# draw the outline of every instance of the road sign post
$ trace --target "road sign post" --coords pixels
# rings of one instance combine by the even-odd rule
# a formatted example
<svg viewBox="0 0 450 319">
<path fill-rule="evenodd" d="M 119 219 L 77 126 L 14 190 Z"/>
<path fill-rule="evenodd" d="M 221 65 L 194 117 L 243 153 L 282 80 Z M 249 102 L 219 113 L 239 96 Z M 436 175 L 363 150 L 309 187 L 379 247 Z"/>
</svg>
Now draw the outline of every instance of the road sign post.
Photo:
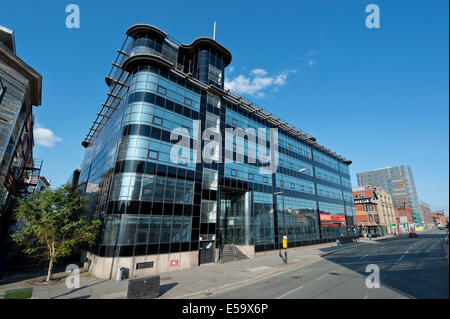
<svg viewBox="0 0 450 319">
<path fill-rule="evenodd" d="M 287 249 L 287 236 L 283 236 L 283 248 L 286 249 Z"/>
</svg>

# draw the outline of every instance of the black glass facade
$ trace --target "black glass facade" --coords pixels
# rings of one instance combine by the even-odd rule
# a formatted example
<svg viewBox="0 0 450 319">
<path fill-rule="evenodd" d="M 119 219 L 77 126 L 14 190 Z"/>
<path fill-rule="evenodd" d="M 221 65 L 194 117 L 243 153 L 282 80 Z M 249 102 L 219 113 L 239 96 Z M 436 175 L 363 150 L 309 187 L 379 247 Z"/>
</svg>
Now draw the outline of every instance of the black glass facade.
<svg viewBox="0 0 450 319">
<path fill-rule="evenodd" d="M 278 249 L 283 235 L 287 235 L 289 247 L 293 247 L 331 241 L 337 238 L 352 237 L 354 210 L 348 166 L 350 162 L 317 144 L 314 139 L 295 132 L 242 106 L 231 93 L 224 91 L 224 70 L 231 60 L 231 54 L 214 40 L 206 38 L 197 39 L 190 45 L 178 44 L 153 26 L 138 25 L 127 30 L 128 37 L 107 81 L 110 87 L 107 100 L 99 114 L 98 125 L 91 130 L 83 143 L 86 153 L 81 169 L 79 187 L 88 197 L 92 214 L 103 220 L 102 234 L 93 254 L 106 257 L 125 257 L 195 251 L 206 241 L 219 250 L 226 244 L 253 246 L 256 252 Z M 273 173 L 261 169 L 264 165 L 254 159 L 270 155 L 274 148 L 278 153 L 278 165 Z M 231 134 L 232 129 L 256 129 L 267 138 L 263 145 L 249 136 L 240 138 Z M 215 141 L 218 150 L 206 161 L 203 153 L 208 152 L 208 142 L 201 133 L 220 133 Z M 278 134 L 275 142 L 270 139 L 269 129 L 276 129 Z M 330 222 L 326 216 L 343 216 L 338 222 Z M 189 144 L 179 147 L 182 138 L 186 136 Z M 233 158 L 221 159 L 230 149 Z"/>
</svg>

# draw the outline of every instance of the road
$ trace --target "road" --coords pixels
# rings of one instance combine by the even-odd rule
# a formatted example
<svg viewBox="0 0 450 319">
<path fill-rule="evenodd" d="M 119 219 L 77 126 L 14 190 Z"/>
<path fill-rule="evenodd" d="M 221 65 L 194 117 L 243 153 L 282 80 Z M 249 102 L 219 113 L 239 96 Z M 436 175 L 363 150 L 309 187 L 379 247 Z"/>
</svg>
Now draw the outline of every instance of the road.
<svg viewBox="0 0 450 319">
<path fill-rule="evenodd" d="M 446 232 L 440 231 L 427 231 L 419 234 L 418 238 L 404 238 L 375 241 L 359 246 L 354 247 L 328 255 L 315 262 L 287 272 L 246 285 L 218 292 L 200 298 L 233 299 L 332 299 L 381 299 L 430 298 L 449 298 L 449 277 L 448 260 L 445 256 L 442 248 L 442 244 L 446 236 Z M 366 273 L 366 266 L 376 264 L 380 270 L 380 283 L 379 288 L 367 288 L 366 279 L 370 273 Z"/>
</svg>

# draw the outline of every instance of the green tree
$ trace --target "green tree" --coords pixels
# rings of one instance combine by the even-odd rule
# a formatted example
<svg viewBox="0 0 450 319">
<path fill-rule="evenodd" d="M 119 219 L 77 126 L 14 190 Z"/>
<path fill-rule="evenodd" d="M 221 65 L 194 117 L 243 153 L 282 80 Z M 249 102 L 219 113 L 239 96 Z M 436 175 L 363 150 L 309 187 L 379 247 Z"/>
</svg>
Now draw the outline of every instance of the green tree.
<svg viewBox="0 0 450 319">
<path fill-rule="evenodd" d="M 60 258 L 68 256 L 73 252 L 75 248 L 84 245 L 93 245 L 95 240 L 100 222 L 99 220 L 89 220 L 83 213 L 85 205 L 85 199 L 74 192 L 68 183 L 54 190 L 50 189 L 42 192 L 36 192 L 27 198 L 19 199 L 19 204 L 15 210 L 15 216 L 19 225 L 18 230 L 12 237 L 17 244 L 22 247 L 23 252 L 34 257 L 48 261 L 48 271 L 46 281 L 49 283 L 53 266 Z"/>
</svg>

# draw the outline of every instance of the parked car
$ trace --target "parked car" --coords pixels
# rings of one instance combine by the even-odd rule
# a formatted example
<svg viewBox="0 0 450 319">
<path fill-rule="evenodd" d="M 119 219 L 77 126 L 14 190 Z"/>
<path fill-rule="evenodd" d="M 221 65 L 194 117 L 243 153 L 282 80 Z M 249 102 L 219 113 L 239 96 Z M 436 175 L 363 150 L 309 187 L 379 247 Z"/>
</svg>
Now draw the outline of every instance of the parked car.
<svg viewBox="0 0 450 319">
<path fill-rule="evenodd" d="M 409 234 L 409 238 L 417 238 L 418 237 L 417 233 L 413 232 L 410 232 Z"/>
</svg>

